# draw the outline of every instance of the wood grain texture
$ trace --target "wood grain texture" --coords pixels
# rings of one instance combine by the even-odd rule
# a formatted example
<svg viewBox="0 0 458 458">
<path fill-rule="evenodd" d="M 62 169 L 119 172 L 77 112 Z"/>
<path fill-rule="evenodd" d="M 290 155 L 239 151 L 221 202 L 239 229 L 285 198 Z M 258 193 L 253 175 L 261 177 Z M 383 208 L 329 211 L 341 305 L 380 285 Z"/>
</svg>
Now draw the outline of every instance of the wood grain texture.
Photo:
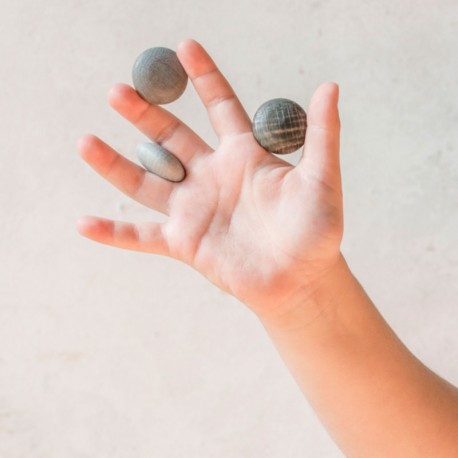
<svg viewBox="0 0 458 458">
<path fill-rule="evenodd" d="M 280 154 L 287 154 L 296 151 L 304 145 L 307 126 L 307 117 L 305 111 L 296 103 L 288 99 L 280 98 L 267 101 L 259 107 L 254 116 L 253 121 L 253 134 L 260 145 L 271 153 Z"/>
</svg>

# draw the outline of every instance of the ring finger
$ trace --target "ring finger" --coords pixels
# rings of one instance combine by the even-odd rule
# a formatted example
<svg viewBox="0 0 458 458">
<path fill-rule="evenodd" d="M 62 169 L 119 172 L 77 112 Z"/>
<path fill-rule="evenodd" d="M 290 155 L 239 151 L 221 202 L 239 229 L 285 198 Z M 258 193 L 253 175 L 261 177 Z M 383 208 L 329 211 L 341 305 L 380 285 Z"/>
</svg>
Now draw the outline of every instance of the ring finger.
<svg viewBox="0 0 458 458">
<path fill-rule="evenodd" d="M 175 184 L 146 171 L 146 170 L 124 157 L 100 139 L 92 135 L 86 135 L 79 140 L 78 146 L 79 154 L 95 171 L 125 194 L 140 203 L 163 213 L 167 214 L 169 197 Z"/>
</svg>

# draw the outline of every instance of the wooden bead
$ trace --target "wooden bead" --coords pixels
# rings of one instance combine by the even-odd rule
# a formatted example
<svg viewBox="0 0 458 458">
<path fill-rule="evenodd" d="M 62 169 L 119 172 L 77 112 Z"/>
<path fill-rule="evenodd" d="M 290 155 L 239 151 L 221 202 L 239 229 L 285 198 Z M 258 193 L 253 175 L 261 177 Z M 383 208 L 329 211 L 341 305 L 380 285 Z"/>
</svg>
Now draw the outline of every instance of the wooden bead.
<svg viewBox="0 0 458 458">
<path fill-rule="evenodd" d="M 254 115 L 253 122 L 253 134 L 260 145 L 271 153 L 280 154 L 285 154 L 295 152 L 304 145 L 307 126 L 307 117 L 305 112 L 300 105 L 288 99 L 280 98 L 276 98 L 268 101 L 261 105 Z"/>
<path fill-rule="evenodd" d="M 174 101 L 182 95 L 187 85 L 188 77 L 176 54 L 173 50 L 162 47 L 156 47 L 145 50 L 138 56 L 133 66 L 132 73 L 133 84 L 138 93 L 147 101 L 152 104 L 166 104 Z"/>
<path fill-rule="evenodd" d="M 181 182 L 185 177 L 186 173 L 184 167 L 178 158 L 158 144 L 146 142 L 138 145 L 136 151 L 137 157 L 140 163 L 150 172 L 172 182 Z"/>
</svg>

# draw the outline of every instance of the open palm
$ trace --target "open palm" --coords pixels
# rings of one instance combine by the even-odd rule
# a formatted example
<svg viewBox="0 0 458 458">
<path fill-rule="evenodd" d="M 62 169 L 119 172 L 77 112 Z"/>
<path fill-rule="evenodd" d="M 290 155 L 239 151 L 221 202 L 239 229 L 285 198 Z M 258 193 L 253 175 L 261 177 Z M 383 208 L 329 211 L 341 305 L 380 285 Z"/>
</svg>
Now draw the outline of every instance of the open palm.
<svg viewBox="0 0 458 458">
<path fill-rule="evenodd" d="M 253 137 L 250 119 L 228 83 L 203 48 L 193 40 L 185 40 L 177 47 L 177 54 L 207 110 L 220 144 L 214 151 L 187 126 L 163 108 L 148 104 L 129 86 L 120 83 L 110 91 L 110 104 L 121 114 L 149 137 L 177 156 L 185 166 L 188 175 L 182 183 L 172 183 L 150 173 L 123 157 L 95 136 L 87 135 L 79 141 L 79 151 L 84 160 L 120 190 L 140 203 L 168 215 L 166 223 L 148 222 L 136 224 L 85 216 L 78 223 L 79 233 L 96 241 L 119 247 L 171 256 L 191 265 L 218 286 L 234 295 L 261 315 L 286 307 L 292 296 L 314 282 L 337 262 L 342 235 L 342 201 L 339 162 L 339 145 L 340 125 L 337 107 L 338 89 L 334 83 L 325 83 L 316 90 L 309 107 L 307 132 L 304 156 L 296 167 L 263 150 Z"/>
</svg>

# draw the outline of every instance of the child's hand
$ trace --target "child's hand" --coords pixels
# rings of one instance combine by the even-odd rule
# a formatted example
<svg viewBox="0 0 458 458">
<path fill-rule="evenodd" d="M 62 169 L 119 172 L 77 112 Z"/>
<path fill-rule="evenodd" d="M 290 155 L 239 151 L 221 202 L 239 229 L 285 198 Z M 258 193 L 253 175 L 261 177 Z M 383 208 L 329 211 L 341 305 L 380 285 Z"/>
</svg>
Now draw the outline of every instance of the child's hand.
<svg viewBox="0 0 458 458">
<path fill-rule="evenodd" d="M 186 40 L 178 45 L 177 54 L 207 110 L 212 124 L 219 138 L 219 146 L 214 150 L 178 119 L 162 108 L 148 104 L 128 85 L 116 85 L 110 93 L 110 104 L 122 115 L 148 136 L 178 157 L 186 167 L 187 175 L 182 183 L 172 183 L 149 173 L 120 155 L 95 136 L 85 136 L 79 143 L 80 154 L 96 171 L 126 194 L 142 204 L 169 215 L 166 223 L 148 222 L 137 224 L 87 217 L 80 220 L 78 226 L 82 235 L 109 245 L 170 256 L 188 263 L 222 289 L 232 294 L 248 305 L 260 316 L 282 313 L 312 291 L 319 280 L 340 258 L 340 246 L 342 235 L 342 200 L 339 161 L 339 144 L 338 87 L 333 83 L 322 84 L 314 94 L 308 110 L 308 125 L 304 156 L 296 167 L 265 151 L 253 137 L 250 119 L 228 83 L 203 48 L 193 40 Z"/>
<path fill-rule="evenodd" d="M 143 101 L 131 87 L 116 85 L 109 98 L 113 107 L 151 138 L 180 158 L 188 173 L 182 183 L 167 182 L 125 159 L 96 137 L 86 136 L 80 143 L 80 154 L 95 170 L 132 198 L 169 216 L 166 223 L 133 224 L 86 217 L 79 222 L 79 231 L 89 238 L 119 247 L 172 256 L 191 265 L 220 287 L 244 302 L 257 314 L 293 376 L 331 435 L 347 456 L 457 456 L 458 390 L 423 365 L 410 353 L 383 319 L 349 269 L 340 253 L 342 233 L 342 201 L 339 162 L 339 119 L 337 107 L 338 89 L 334 84 L 323 84 L 314 94 L 308 110 L 308 126 L 304 156 L 295 168 L 267 152 L 253 138 L 250 120 L 230 87 L 201 46 L 189 39 L 178 46 L 177 54 L 207 109 L 220 143 L 214 151 L 185 125 L 163 109 Z"/>
</svg>

